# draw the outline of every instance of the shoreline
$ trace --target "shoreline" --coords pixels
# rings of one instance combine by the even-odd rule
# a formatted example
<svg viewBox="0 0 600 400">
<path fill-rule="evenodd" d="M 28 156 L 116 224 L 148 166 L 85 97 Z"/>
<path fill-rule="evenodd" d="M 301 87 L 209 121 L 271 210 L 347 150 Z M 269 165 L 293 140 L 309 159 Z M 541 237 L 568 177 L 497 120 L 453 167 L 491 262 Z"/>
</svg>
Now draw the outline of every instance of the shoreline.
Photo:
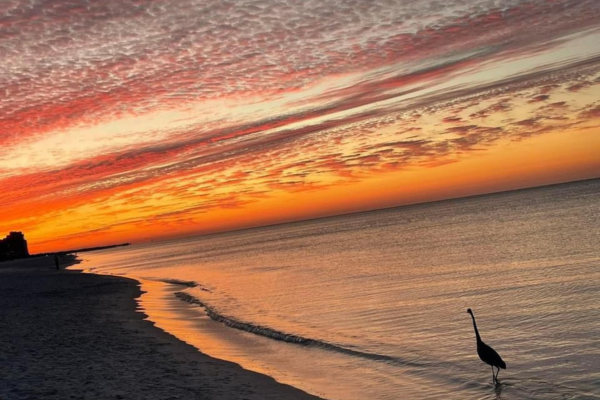
<svg viewBox="0 0 600 400">
<path fill-rule="evenodd" d="M 140 282 L 131 278 L 83 272 L 72 268 L 77 261 L 70 256 L 70 269 L 55 271 L 52 257 L 42 257 L 0 263 L 0 342 L 8 344 L 0 347 L 0 398 L 13 399 L 37 398 L 62 399 L 191 399 L 282 399 L 315 400 L 319 398 L 288 385 L 277 382 L 272 377 L 247 370 L 235 363 L 210 357 L 172 335 L 155 326 L 139 308 L 138 300 L 142 293 Z"/>
</svg>

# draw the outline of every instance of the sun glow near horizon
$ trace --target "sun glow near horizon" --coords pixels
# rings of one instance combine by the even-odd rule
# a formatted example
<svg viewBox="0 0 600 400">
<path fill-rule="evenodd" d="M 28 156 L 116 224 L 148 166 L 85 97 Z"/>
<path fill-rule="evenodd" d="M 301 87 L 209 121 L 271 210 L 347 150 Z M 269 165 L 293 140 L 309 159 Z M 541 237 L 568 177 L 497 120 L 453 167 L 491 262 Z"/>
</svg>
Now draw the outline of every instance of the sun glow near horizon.
<svg viewBox="0 0 600 400">
<path fill-rule="evenodd" d="M 7 60 L 0 68 L 0 135 L 1 231 L 24 230 L 34 252 L 206 233 L 595 177 L 600 176 L 600 50 L 595 44 L 600 36 L 600 7 L 594 1 L 511 1 L 502 10 L 483 0 L 472 6 L 451 3 L 439 11 L 432 2 L 385 4 L 376 1 L 354 9 L 335 3 L 270 6 L 275 18 L 265 18 L 259 1 L 241 2 L 229 8 L 214 7 L 201 11 L 202 0 L 179 1 L 167 9 L 159 3 L 113 2 L 74 8 L 65 0 L 54 9 L 17 0 L 10 0 L 0 12 L 13 35 L 0 36 Z M 68 9 L 70 18 L 60 18 Z"/>
</svg>

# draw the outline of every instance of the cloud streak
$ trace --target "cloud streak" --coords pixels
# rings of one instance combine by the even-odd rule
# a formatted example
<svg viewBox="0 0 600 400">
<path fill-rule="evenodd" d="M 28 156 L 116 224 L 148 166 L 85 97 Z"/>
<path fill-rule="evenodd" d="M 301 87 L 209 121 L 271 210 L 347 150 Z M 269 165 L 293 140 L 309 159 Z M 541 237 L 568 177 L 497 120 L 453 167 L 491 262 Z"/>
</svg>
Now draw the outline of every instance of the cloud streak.
<svg viewBox="0 0 600 400">
<path fill-rule="evenodd" d="M 162 221 L 171 228 L 220 209 L 244 209 L 280 193 L 323 193 L 337 185 L 349 185 L 395 171 L 427 169 L 458 162 L 467 155 L 492 150 L 497 144 L 597 124 L 600 54 L 598 50 L 600 5 L 595 1 L 503 1 L 451 2 L 374 0 L 370 2 L 245 0 L 237 2 L 179 1 L 145 1 L 5 0 L 0 6 L 0 181 L 0 201 L 9 212 L 0 221 L 0 228 L 9 229 L 23 223 L 43 237 L 46 228 L 27 222 L 33 219 L 65 219 L 69 213 L 86 212 L 86 224 L 73 223 L 64 237 L 75 238 L 102 232 L 135 229 L 144 221 Z"/>
</svg>

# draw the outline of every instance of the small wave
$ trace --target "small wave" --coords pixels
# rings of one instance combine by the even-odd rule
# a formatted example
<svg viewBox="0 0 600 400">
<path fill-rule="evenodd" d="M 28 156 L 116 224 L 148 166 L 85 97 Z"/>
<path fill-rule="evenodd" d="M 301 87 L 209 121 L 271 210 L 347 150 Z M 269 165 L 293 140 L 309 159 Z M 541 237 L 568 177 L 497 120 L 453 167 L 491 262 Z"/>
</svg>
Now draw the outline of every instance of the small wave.
<svg viewBox="0 0 600 400">
<path fill-rule="evenodd" d="M 175 279 L 161 279 L 158 281 L 166 283 L 171 284 L 181 285 L 189 287 L 197 287 L 198 285 L 196 282 L 192 281 L 187 281 Z"/>
<path fill-rule="evenodd" d="M 191 304 L 195 304 L 203 308 L 208 316 L 213 320 L 224 324 L 232 328 L 240 330 L 283 342 L 314 347 L 361 358 L 406 366 L 420 367 L 421 365 L 413 361 L 403 359 L 396 357 L 361 351 L 319 340 L 286 333 L 274 329 L 240 321 L 236 319 L 222 315 L 217 312 L 205 303 L 188 293 L 182 292 L 175 292 L 175 296 L 181 300 Z"/>
<path fill-rule="evenodd" d="M 270 272 L 286 269 L 292 268 L 288 266 L 266 266 L 264 267 L 258 267 L 250 268 L 251 271 L 260 272 Z"/>
<path fill-rule="evenodd" d="M 196 282 L 194 281 L 188 281 L 176 279 L 172 279 L 169 278 L 165 279 L 160 279 L 157 281 L 165 283 L 170 284 L 180 285 L 192 288 L 197 288 L 203 291 L 210 292 L 212 292 L 210 290 L 202 286 Z"/>
</svg>

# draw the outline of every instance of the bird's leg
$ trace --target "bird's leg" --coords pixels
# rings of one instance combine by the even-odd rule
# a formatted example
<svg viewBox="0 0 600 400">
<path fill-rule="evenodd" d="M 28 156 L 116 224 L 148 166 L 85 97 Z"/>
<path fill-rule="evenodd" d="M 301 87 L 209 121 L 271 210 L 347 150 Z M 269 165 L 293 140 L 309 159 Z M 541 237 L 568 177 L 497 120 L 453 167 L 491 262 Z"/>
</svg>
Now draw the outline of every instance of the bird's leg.
<svg viewBox="0 0 600 400">
<path fill-rule="evenodd" d="M 496 377 L 495 375 L 494 368 L 495 367 L 491 366 L 493 381 L 495 384 L 496 382 Z"/>
<path fill-rule="evenodd" d="M 495 378 L 496 383 L 499 383 L 498 377 L 500 369 L 501 368 L 497 367 L 497 370 Z"/>
</svg>

